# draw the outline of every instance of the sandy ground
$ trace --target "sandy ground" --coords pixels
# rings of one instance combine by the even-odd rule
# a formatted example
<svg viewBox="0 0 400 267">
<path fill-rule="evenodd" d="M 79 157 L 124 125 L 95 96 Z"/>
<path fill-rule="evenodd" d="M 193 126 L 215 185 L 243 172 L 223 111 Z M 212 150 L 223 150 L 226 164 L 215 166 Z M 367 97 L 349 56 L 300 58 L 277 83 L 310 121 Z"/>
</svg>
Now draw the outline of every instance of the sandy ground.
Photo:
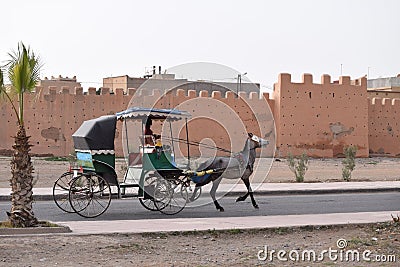
<svg viewBox="0 0 400 267">
<path fill-rule="evenodd" d="M 77 236 L 65 235 L 20 237 L 6 237 L 0 238 L 0 266 L 151 266 L 399 266 L 400 256 L 400 226 L 393 223 L 380 223 L 382 224 L 355 226 L 357 225 L 323 227 L 285 228 L 241 231 L 237 230 L 182 233 L 124 234 Z M 300 260 L 304 250 L 313 250 L 317 256 L 314 262 Z M 287 254 L 281 256 L 289 261 L 280 261 L 277 257 L 277 251 L 273 256 L 273 261 L 269 259 L 272 251 L 284 250 Z M 323 254 L 324 260 L 318 261 L 323 250 L 331 250 L 331 259 L 327 253 Z M 337 243 L 339 239 L 346 239 L 339 244 L 348 244 L 345 248 L 339 250 Z M 352 257 L 354 250 L 360 254 L 358 262 L 356 256 Z M 376 262 L 377 257 L 391 262 Z M 362 254 L 366 251 L 367 254 L 364 261 Z M 295 261 L 297 253 L 300 261 Z M 268 257 L 264 260 L 266 250 Z M 290 261 L 289 253 L 293 257 Z M 346 261 L 347 254 L 350 261 Z"/>
<path fill-rule="evenodd" d="M 400 158 L 363 158 L 356 160 L 356 167 L 352 174 L 352 181 L 389 181 L 400 180 Z M 341 159 L 310 159 L 309 168 L 305 177 L 305 182 L 332 182 L 343 181 L 341 177 L 341 170 L 342 168 Z M 278 161 L 274 161 L 262 159 L 255 162 L 259 169 L 255 177 L 251 178 L 253 182 L 269 182 L 273 183 L 286 182 L 295 182 L 294 174 L 290 172 L 285 158 Z M 52 187 L 55 180 L 70 168 L 68 161 L 50 161 L 43 158 L 34 158 L 32 159 L 35 170 L 34 176 L 35 182 L 35 187 Z M 9 180 L 11 176 L 10 169 L 10 158 L 6 157 L 0 157 L 0 188 L 5 188 L 9 187 Z M 118 159 L 116 163 L 116 168 L 120 181 L 123 177 L 123 167 L 126 162 L 122 159 Z M 236 182 L 236 181 L 223 180 L 223 182 Z M 273 167 L 270 168 L 271 162 Z M 266 175 L 270 169 L 268 176 Z"/>
</svg>

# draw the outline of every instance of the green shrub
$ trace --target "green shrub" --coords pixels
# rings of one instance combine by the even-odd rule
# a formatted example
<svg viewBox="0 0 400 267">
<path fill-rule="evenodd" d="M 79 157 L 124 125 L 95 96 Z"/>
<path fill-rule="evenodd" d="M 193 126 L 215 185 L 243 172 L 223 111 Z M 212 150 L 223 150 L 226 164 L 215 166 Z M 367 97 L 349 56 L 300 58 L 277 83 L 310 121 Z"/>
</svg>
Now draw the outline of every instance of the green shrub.
<svg viewBox="0 0 400 267">
<path fill-rule="evenodd" d="M 288 155 L 288 165 L 290 170 L 295 174 L 296 182 L 303 182 L 304 180 L 305 174 L 308 169 L 309 158 L 308 158 L 307 154 L 303 152 L 301 156 L 299 157 L 294 157 L 290 152 Z"/>
<path fill-rule="evenodd" d="M 343 164 L 342 172 L 342 176 L 345 181 L 350 181 L 351 179 L 351 174 L 352 172 L 355 168 L 355 160 L 357 149 L 357 147 L 355 146 L 348 146 L 344 148 L 344 151 L 345 159 L 342 160 L 342 166 Z"/>
</svg>

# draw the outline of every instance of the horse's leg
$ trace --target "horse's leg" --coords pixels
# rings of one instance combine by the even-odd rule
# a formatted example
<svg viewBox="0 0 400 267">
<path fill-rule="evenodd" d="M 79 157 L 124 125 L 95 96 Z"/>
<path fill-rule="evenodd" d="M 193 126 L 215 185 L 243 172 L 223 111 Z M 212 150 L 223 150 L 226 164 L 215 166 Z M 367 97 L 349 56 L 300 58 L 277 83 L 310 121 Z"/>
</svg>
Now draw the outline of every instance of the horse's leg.
<svg viewBox="0 0 400 267">
<path fill-rule="evenodd" d="M 221 211 L 222 213 L 224 210 L 225 209 L 221 206 L 220 205 L 216 199 L 215 195 L 216 193 L 216 191 L 222 179 L 221 177 L 213 181 L 213 183 L 212 187 L 210 191 L 210 194 L 213 200 L 215 206 L 217 210 Z"/>
<path fill-rule="evenodd" d="M 190 198 L 189 199 L 190 202 L 193 202 L 195 199 L 197 192 L 201 186 L 198 184 L 196 184 L 193 192 Z"/>
<path fill-rule="evenodd" d="M 248 169 L 246 169 L 241 178 L 244 183 L 245 184 L 247 189 L 247 193 L 244 195 L 237 198 L 236 202 L 243 201 L 245 201 L 249 195 L 251 188 L 249 191 L 250 185 L 249 181 L 248 179 L 252 172 Z"/>
<path fill-rule="evenodd" d="M 249 178 L 252 172 L 246 173 L 248 171 L 246 171 L 242 178 L 241 178 L 244 183 L 245 184 L 248 191 L 245 195 L 238 198 L 237 201 L 244 201 L 250 194 L 251 201 L 254 208 L 258 209 L 259 207 L 254 198 L 252 190 L 250 184 Z"/>
</svg>

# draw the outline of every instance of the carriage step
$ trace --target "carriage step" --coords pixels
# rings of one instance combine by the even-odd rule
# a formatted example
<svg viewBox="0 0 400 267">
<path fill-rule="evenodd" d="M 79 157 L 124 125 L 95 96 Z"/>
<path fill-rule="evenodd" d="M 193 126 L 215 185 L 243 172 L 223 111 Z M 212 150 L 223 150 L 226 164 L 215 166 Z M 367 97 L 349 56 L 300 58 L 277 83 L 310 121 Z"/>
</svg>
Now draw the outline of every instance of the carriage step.
<svg viewBox="0 0 400 267">
<path fill-rule="evenodd" d="M 140 197 L 139 196 L 139 194 L 123 194 L 125 195 L 121 195 L 121 199 L 136 198 Z"/>
<path fill-rule="evenodd" d="M 128 188 L 139 187 L 139 184 L 133 184 L 125 183 L 121 183 L 119 184 L 120 188 Z"/>
</svg>

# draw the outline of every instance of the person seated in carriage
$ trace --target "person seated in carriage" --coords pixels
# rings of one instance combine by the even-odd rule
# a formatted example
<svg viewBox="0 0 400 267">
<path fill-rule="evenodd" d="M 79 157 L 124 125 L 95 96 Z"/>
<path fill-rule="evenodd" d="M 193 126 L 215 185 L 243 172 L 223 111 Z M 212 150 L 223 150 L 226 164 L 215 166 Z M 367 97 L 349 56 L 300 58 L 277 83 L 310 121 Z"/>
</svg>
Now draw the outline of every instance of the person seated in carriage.
<svg viewBox="0 0 400 267">
<path fill-rule="evenodd" d="M 144 134 L 145 136 L 145 145 L 154 146 L 158 146 L 158 145 L 160 142 L 161 135 L 155 134 L 153 132 L 151 128 L 152 124 L 152 120 L 151 119 L 147 119 L 145 126 Z"/>
</svg>

